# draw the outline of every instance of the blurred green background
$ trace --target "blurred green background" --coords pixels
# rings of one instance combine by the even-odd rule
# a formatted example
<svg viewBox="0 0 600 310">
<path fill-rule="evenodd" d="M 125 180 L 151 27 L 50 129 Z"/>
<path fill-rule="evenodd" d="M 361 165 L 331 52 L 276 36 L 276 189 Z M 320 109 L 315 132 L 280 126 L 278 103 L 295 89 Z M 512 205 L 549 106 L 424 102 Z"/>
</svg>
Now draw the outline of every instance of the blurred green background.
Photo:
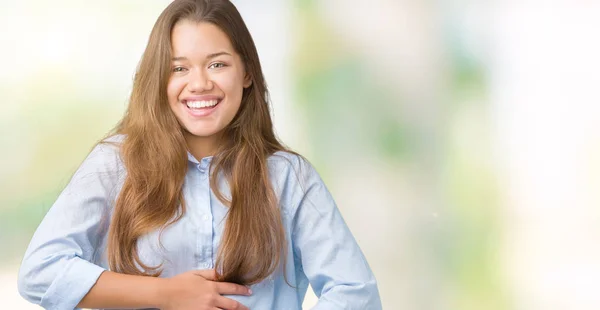
<svg viewBox="0 0 600 310">
<path fill-rule="evenodd" d="M 600 300 L 593 288 L 600 284 L 600 219 L 598 186 L 600 182 L 600 96 L 594 89 L 600 84 L 600 43 L 594 34 L 600 25 L 600 5 L 590 2 L 564 3 L 451 0 L 431 1 L 237 0 L 237 6 L 253 34 L 271 92 L 275 127 L 283 142 L 308 157 L 323 176 L 378 279 L 384 309 L 598 309 Z M 116 124 L 125 109 L 135 69 L 155 20 L 170 1 L 77 1 L 0 1 L 0 146 L 0 297 L 10 309 L 36 309 L 16 293 L 16 273 L 25 249 L 35 229 L 90 148 Z M 307 309 L 316 302 L 312 294 L 304 302 Z"/>
</svg>

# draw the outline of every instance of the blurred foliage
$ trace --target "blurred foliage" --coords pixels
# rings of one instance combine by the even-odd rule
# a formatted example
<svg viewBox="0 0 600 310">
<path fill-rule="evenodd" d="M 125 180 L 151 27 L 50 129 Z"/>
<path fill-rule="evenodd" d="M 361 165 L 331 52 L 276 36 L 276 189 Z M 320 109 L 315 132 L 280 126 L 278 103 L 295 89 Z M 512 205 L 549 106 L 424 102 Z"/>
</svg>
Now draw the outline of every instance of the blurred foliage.
<svg viewBox="0 0 600 310">
<path fill-rule="evenodd" d="M 391 95 L 396 93 L 368 74 L 360 55 L 338 36 L 332 33 L 314 1 L 296 0 L 300 47 L 295 57 L 296 94 L 300 109 L 311 122 L 307 129 L 310 142 L 316 151 L 313 156 L 325 172 L 336 173 L 330 164 L 357 152 L 381 158 L 383 162 L 406 166 L 416 164 L 435 174 L 424 185 L 432 189 L 418 189 L 423 193 L 436 193 L 435 183 L 440 182 L 442 190 L 439 209 L 444 215 L 440 229 L 427 232 L 420 231 L 415 247 L 404 251 L 421 251 L 419 247 L 431 247 L 434 260 L 443 274 L 441 291 L 432 291 L 432 286 L 416 293 L 425 296 L 448 296 L 448 309 L 506 309 L 507 304 L 496 261 L 499 236 L 497 185 L 490 157 L 489 133 L 487 123 L 487 80 L 483 65 L 473 58 L 458 35 L 450 35 L 447 44 L 450 65 L 447 72 L 448 88 L 441 97 L 446 98 L 437 105 L 444 113 L 442 117 L 443 122 L 432 135 L 441 139 L 442 145 L 431 147 L 422 147 L 437 141 L 414 141 L 428 135 L 422 129 L 401 120 L 397 113 L 403 98 Z M 416 303 L 426 310 L 438 302 L 424 298 Z M 440 150 L 432 163 L 428 161 L 433 157 L 423 152 L 432 149 Z M 437 199 L 422 197 L 424 204 Z M 420 184 L 416 178 L 413 183 Z"/>
<path fill-rule="evenodd" d="M 400 98 L 394 98 L 374 79 L 365 78 L 368 73 L 359 55 L 346 47 L 343 41 L 328 30 L 328 26 L 314 12 L 314 3 L 307 1 L 299 1 L 298 21 L 299 33 L 298 46 L 305 47 L 296 51 L 295 72 L 295 93 L 300 109 L 311 123 L 306 127 L 312 147 L 319 152 L 312 156 L 317 164 L 322 161 L 323 172 L 327 173 L 327 166 L 324 162 L 330 162 L 350 151 L 362 149 L 370 153 L 372 149 L 378 157 L 388 162 L 399 162 L 414 153 L 411 129 L 402 123 L 395 117 L 396 111 L 394 107 Z"/>
</svg>

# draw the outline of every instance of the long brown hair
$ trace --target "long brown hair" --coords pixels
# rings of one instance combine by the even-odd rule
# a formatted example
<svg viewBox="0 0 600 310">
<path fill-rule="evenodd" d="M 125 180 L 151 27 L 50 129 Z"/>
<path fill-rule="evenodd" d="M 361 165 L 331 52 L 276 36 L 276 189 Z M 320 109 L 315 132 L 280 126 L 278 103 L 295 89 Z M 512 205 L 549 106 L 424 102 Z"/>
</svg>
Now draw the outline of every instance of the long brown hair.
<svg viewBox="0 0 600 310">
<path fill-rule="evenodd" d="M 182 190 L 187 169 L 187 150 L 183 130 L 169 107 L 166 92 L 171 70 L 171 32 L 175 24 L 183 19 L 214 24 L 227 34 L 235 50 L 239 54 L 252 81 L 252 85 L 244 90 L 239 111 L 233 120 L 224 130 L 224 138 L 211 163 L 210 187 L 215 194 L 229 209 L 215 267 L 219 273 L 218 279 L 222 281 L 249 284 L 258 282 L 274 272 L 286 258 L 286 238 L 276 196 L 269 180 L 267 158 L 276 151 L 289 151 L 276 139 L 270 115 L 267 89 L 254 42 L 237 9 L 228 0 L 174 0 L 161 14 L 154 26 L 134 79 L 133 88 L 127 111 L 114 132 L 125 136 L 121 146 L 121 155 L 127 175 L 115 205 L 109 232 L 107 249 L 110 268 L 120 273 L 157 276 L 161 274 L 161 266 L 149 266 L 142 263 L 136 245 L 140 237 L 156 229 L 163 229 L 181 218 L 186 209 Z M 227 200 L 218 189 L 216 177 L 222 175 L 230 186 L 231 200 Z"/>
</svg>

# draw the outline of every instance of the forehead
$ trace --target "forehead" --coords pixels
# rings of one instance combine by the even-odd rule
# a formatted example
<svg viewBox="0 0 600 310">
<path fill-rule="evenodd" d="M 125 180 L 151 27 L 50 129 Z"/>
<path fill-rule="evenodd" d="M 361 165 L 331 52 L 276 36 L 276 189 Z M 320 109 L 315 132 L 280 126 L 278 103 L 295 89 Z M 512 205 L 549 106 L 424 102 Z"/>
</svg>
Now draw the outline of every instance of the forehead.
<svg viewBox="0 0 600 310">
<path fill-rule="evenodd" d="M 190 56 L 190 54 L 205 55 L 221 51 L 225 51 L 233 54 L 234 51 L 230 39 L 220 28 L 213 24 L 205 22 L 196 22 L 188 20 L 181 20 L 175 24 L 171 33 L 171 48 L 174 56 Z"/>
</svg>

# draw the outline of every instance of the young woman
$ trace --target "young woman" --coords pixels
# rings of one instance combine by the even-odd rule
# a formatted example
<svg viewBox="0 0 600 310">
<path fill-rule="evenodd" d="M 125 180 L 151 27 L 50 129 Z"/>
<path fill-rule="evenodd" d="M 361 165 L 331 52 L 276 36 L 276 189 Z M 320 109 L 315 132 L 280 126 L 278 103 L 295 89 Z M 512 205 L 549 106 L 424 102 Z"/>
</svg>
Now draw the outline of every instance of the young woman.
<svg viewBox="0 0 600 310">
<path fill-rule="evenodd" d="M 275 137 L 269 111 L 267 91 L 256 49 L 249 32 L 235 7 L 228 0 L 174 0 L 157 20 L 136 74 L 128 110 L 113 134 L 98 144 L 84 161 L 39 226 L 26 252 L 19 274 L 19 291 L 23 297 L 47 309 L 102 308 L 219 309 L 300 309 L 309 282 L 319 299 L 315 309 L 381 309 L 381 304 L 375 279 L 360 249 L 341 216 L 330 194 L 315 170 L 305 159 L 284 147 Z"/>
</svg>

